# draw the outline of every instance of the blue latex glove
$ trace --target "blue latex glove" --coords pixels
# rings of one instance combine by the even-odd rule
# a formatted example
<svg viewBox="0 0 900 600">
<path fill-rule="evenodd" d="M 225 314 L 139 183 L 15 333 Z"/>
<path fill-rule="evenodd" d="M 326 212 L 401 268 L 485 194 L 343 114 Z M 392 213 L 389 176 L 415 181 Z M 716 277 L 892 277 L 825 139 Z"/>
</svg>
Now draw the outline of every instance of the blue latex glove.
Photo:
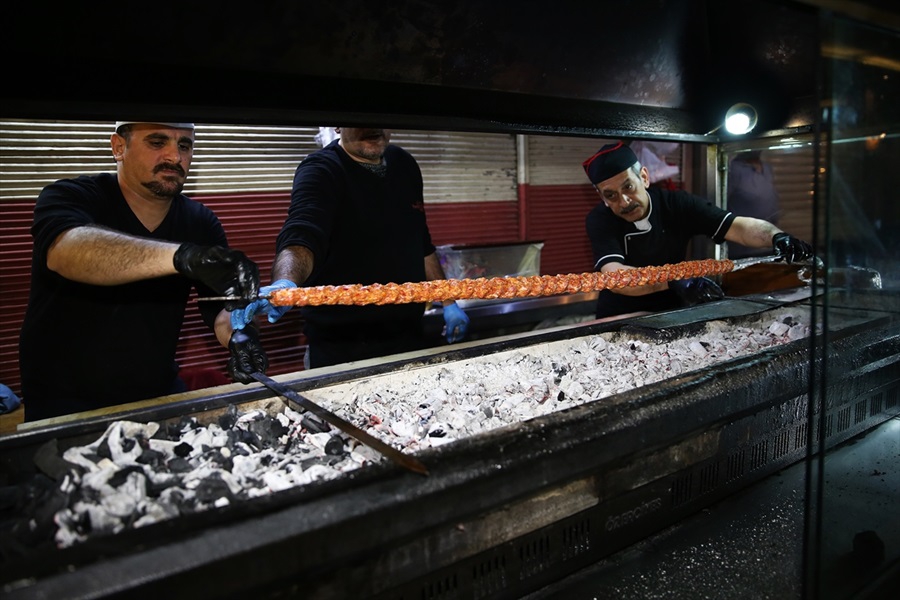
<svg viewBox="0 0 900 600">
<path fill-rule="evenodd" d="M 454 343 L 462 340 L 465 336 L 467 332 L 469 324 L 469 318 L 463 310 L 455 303 L 443 306 L 443 315 L 445 322 L 445 336 L 448 343 Z"/>
<path fill-rule="evenodd" d="M 9 387 L 3 384 L 0 384 L 0 414 L 4 414 L 12 411 L 19 407 L 21 400 Z"/>
<path fill-rule="evenodd" d="M 269 323 L 274 323 L 290 310 L 291 306 L 274 306 L 266 299 L 259 299 L 252 302 L 242 309 L 236 309 L 232 311 L 230 317 L 233 330 L 241 330 L 249 324 L 253 322 L 254 317 L 258 314 L 267 314 Z M 260 295 L 266 295 L 276 290 L 295 288 L 298 286 L 290 280 L 283 279 L 273 282 L 271 285 L 263 287 L 259 290 Z"/>
</svg>

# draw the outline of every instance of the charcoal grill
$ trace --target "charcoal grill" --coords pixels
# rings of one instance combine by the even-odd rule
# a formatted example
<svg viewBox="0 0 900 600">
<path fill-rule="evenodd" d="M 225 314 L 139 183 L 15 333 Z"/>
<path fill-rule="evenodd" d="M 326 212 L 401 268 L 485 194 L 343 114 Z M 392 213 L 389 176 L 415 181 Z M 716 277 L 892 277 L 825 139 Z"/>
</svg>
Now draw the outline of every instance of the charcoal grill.
<svg viewBox="0 0 900 600">
<path fill-rule="evenodd" d="M 418 453 L 431 473 L 426 478 L 385 462 L 352 472 L 343 477 L 109 536 L 64 549 L 41 547 L 3 561 L 1 581 L 6 598 L 107 598 L 127 593 L 130 598 L 156 598 L 174 591 L 196 598 L 248 597 L 359 598 L 517 598 L 616 552 L 805 456 L 809 442 L 822 439 L 831 447 L 900 413 L 900 326 L 895 315 L 882 307 L 897 303 L 896 294 L 878 291 L 866 296 L 871 302 L 840 308 L 840 297 L 832 301 L 827 346 L 828 382 L 827 398 L 823 430 L 809 431 L 809 378 L 821 363 L 810 360 L 811 340 L 803 340 Z M 315 376 L 279 378 L 298 391 L 435 363 L 447 364 L 512 348 L 615 330 L 657 341 L 692 332 L 712 318 L 736 322 L 786 303 L 767 295 L 618 321 L 566 327 L 393 361 L 363 363 L 358 369 Z M 55 443 L 60 449 L 93 441 L 113 418 L 164 422 L 192 415 L 205 422 L 214 420 L 230 404 L 279 411 L 283 401 L 261 387 L 225 386 L 220 393 L 104 417 L 77 420 L 0 438 L 4 484 L 13 485 L 34 470 L 33 456 L 42 445 Z M 794 303 L 807 308 L 820 301 L 807 299 Z"/>
</svg>

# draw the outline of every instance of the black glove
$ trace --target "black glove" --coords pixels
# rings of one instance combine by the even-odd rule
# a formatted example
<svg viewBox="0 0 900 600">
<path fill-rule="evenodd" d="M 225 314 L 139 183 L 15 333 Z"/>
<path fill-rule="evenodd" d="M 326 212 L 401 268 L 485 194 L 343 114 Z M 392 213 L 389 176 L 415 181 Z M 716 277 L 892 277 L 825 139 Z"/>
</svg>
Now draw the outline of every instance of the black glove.
<svg viewBox="0 0 900 600">
<path fill-rule="evenodd" d="M 809 244 L 784 232 L 781 232 L 774 235 L 772 241 L 775 255 L 782 257 L 787 263 L 791 263 L 806 260 L 813 256 L 813 249 Z"/>
<path fill-rule="evenodd" d="M 227 367 L 228 372 L 234 381 L 246 384 L 256 381 L 249 375 L 255 372 L 264 373 L 268 367 L 268 359 L 259 341 L 258 332 L 255 328 L 247 326 L 243 329 L 234 331 L 229 341 L 229 350 L 231 354 Z"/>
<path fill-rule="evenodd" d="M 241 300 L 225 303 L 226 310 L 232 310 L 245 306 L 259 297 L 259 267 L 241 251 L 215 246 L 206 247 L 184 242 L 176 251 L 173 261 L 177 271 L 189 278 L 200 281 L 221 295 L 230 296 L 240 296 Z"/>
<path fill-rule="evenodd" d="M 712 280 L 705 277 L 698 277 L 696 278 L 670 281 L 668 285 L 676 294 L 685 305 L 691 306 L 724 298 L 724 293 L 718 284 Z"/>
</svg>

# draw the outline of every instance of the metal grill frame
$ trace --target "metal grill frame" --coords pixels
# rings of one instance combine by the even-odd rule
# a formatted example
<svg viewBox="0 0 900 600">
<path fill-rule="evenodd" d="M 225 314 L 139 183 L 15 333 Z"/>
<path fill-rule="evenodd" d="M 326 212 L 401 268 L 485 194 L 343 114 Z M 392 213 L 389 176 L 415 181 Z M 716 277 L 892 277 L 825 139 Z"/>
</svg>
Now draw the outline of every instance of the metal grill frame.
<svg viewBox="0 0 900 600">
<path fill-rule="evenodd" d="M 10 598 L 41 592 L 56 597 L 107 597 L 127 591 L 133 597 L 156 597 L 176 589 L 200 598 L 227 597 L 247 593 L 284 597 L 475 598 L 514 598 L 596 561 L 805 456 L 808 447 L 806 387 L 815 364 L 809 361 L 809 340 L 800 340 L 769 351 L 487 433 L 417 454 L 432 472 L 427 479 L 381 463 L 343 478 L 152 526 L 31 559 L 0 579 L 7 584 L 31 575 L 33 583 L 10 591 Z M 838 425 L 825 432 L 830 446 L 897 414 L 900 331 L 889 315 L 870 314 L 829 341 L 829 392 L 826 422 Z M 701 326 L 714 313 L 762 311 L 772 304 L 728 301 L 717 307 L 669 313 L 667 327 L 657 329 L 656 316 L 603 325 L 580 326 L 429 357 L 427 362 L 447 362 L 502 349 L 618 329 L 666 337 Z M 174 419 L 203 412 L 210 418 L 230 402 L 279 404 L 263 389 L 250 389 L 114 416 L 144 420 Z M 42 443 L 55 438 L 78 444 L 105 428 L 108 418 L 43 429 L 0 441 L 6 471 L 12 456 L 23 462 Z M 291 383 L 298 390 L 412 366 L 409 361 Z M 861 418 L 839 423 L 838 414 L 849 409 Z"/>
</svg>

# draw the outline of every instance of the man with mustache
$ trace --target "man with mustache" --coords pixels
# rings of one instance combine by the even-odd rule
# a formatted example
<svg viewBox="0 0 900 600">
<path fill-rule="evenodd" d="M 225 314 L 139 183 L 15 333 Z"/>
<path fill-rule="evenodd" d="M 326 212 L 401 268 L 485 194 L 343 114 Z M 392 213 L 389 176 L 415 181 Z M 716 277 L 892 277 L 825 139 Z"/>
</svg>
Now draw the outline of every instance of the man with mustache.
<svg viewBox="0 0 900 600">
<path fill-rule="evenodd" d="M 603 272 L 676 263 L 686 260 L 687 247 L 693 236 L 706 235 L 718 244 L 728 241 L 755 248 L 768 248 L 789 263 L 810 258 L 813 253 L 809 245 L 761 219 L 737 216 L 716 206 L 706 199 L 681 191 L 672 191 L 651 187 L 648 169 L 641 165 L 633 151 L 624 143 L 607 144 L 583 163 L 584 170 L 603 201 L 587 215 L 586 225 L 594 256 L 594 269 Z M 725 295 L 712 279 L 698 278 L 600 291 L 595 315 L 600 318 L 627 313 L 648 311 L 652 312 L 721 299 Z"/>
<path fill-rule="evenodd" d="M 116 172 L 60 180 L 44 188 L 35 204 L 32 234 L 34 241 L 30 298 L 20 336 L 20 362 L 25 420 L 32 421 L 186 391 L 174 358 L 189 294 L 193 286 L 201 296 L 236 295 L 243 301 L 226 304 L 206 301 L 200 308 L 203 319 L 223 346 L 231 346 L 230 372 L 239 379 L 244 371 L 234 369 L 237 362 L 264 369 L 267 361 L 258 344 L 246 331 L 233 340 L 228 311 L 256 299 L 259 287 L 258 267 L 240 251 L 228 249 L 225 231 L 213 211 L 181 194 L 191 162 L 194 144 L 193 123 L 117 122 L 110 144 L 117 167 Z"/>
<path fill-rule="evenodd" d="M 423 179 L 415 158 L 398 146 L 389 144 L 390 131 L 382 128 L 336 128 L 339 138 L 305 158 L 296 170 L 288 216 L 277 239 L 271 286 L 262 287 L 261 293 L 303 285 L 310 286 L 352 284 L 399 283 L 441 279 L 445 277 L 432 243 L 424 212 Z M 308 342 L 307 365 L 314 368 L 420 349 L 425 345 L 422 304 L 344 306 L 307 306 L 300 309 Z M 235 330 L 250 324 L 257 313 L 266 314 L 273 323 L 286 313 L 288 307 L 275 307 L 263 299 L 231 314 Z M 469 317 L 450 300 L 443 307 L 447 342 L 459 341 L 465 336 Z"/>
</svg>

